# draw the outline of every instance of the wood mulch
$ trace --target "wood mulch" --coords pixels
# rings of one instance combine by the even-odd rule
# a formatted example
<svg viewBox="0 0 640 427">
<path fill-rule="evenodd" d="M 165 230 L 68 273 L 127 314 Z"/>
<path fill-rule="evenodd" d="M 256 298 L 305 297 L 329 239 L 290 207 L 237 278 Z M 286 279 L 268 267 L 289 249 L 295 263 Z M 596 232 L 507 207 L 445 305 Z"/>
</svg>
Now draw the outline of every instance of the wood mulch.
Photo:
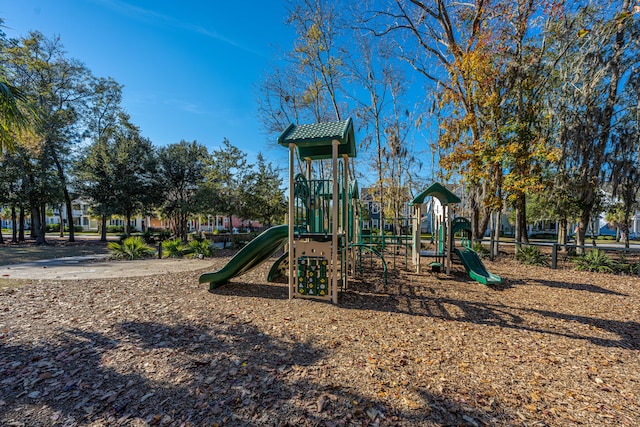
<svg viewBox="0 0 640 427">
<path fill-rule="evenodd" d="M 223 266 L 228 257 L 206 261 L 207 268 L 194 272 L 103 280 L 39 281 L 0 290 L 0 426 L 147 426 L 219 426 L 640 426 L 640 282 L 639 278 L 523 266 L 509 259 L 486 263 L 489 270 L 506 278 L 504 284 L 491 288 L 470 281 L 458 264 L 451 275 L 428 273 L 419 275 L 400 269 L 392 270 L 386 288 L 375 265 L 352 282 L 337 305 L 305 299 L 288 300 L 286 284 L 264 282 L 269 263 L 211 293 L 197 281 L 199 274 Z"/>
</svg>

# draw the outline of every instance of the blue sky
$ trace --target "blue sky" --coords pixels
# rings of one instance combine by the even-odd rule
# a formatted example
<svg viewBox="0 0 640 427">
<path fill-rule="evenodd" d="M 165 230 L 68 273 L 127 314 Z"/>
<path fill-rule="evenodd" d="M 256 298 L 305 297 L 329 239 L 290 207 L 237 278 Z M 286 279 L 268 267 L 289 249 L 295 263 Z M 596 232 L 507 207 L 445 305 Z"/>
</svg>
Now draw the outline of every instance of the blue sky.
<svg viewBox="0 0 640 427">
<path fill-rule="evenodd" d="M 286 168 L 286 151 L 278 147 L 263 134 L 257 118 L 255 87 L 281 51 L 290 50 L 294 37 L 294 31 L 284 24 L 286 9 L 284 1 L 235 1 L 103 0 L 11 0 L 0 3 L 0 17 L 5 21 L 3 31 L 10 37 L 24 37 L 32 30 L 38 30 L 49 38 L 59 36 L 70 57 L 85 63 L 95 76 L 111 77 L 124 86 L 123 105 L 143 134 L 158 146 L 176 143 L 183 139 L 189 141 L 197 140 L 211 150 L 221 145 L 223 138 L 227 137 L 231 143 L 249 154 L 251 162 L 260 150 L 271 160 Z"/>
</svg>

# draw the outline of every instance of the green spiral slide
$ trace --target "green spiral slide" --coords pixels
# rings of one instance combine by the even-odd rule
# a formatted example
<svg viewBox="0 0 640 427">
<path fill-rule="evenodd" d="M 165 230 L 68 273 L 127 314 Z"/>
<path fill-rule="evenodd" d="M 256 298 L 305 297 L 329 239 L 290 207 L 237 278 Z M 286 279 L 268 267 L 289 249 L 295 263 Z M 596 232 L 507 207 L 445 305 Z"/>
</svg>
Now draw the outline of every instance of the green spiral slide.
<svg viewBox="0 0 640 427">
<path fill-rule="evenodd" d="M 287 242 L 288 236 L 288 225 L 279 225 L 266 230 L 251 241 L 244 247 L 223 267 L 216 271 L 202 274 L 199 278 L 199 283 L 210 283 L 210 291 L 225 284 L 232 278 L 244 274 L 267 260 L 282 246 Z"/>
</svg>

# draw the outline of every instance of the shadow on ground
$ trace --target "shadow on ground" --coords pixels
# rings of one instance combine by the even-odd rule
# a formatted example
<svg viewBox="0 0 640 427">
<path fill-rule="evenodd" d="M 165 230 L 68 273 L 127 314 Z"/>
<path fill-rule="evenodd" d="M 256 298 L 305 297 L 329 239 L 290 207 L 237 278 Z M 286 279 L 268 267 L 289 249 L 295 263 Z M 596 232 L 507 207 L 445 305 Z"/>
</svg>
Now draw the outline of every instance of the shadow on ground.
<svg viewBox="0 0 640 427">
<path fill-rule="evenodd" d="M 364 398 L 354 388 L 336 385 L 325 378 L 329 368 L 324 361 L 325 352 L 307 343 L 269 337 L 252 325 L 231 317 L 206 325 L 177 320 L 174 324 L 129 321 L 114 325 L 111 331 L 64 329 L 56 336 L 32 345 L 0 345 L 0 396 L 0 424 L 9 425 L 14 422 L 30 426 L 146 423 L 152 425 L 342 425 L 346 424 L 417 425 L 467 425 L 474 420 L 492 424 L 501 411 L 497 406 L 489 412 L 451 401 L 423 390 L 418 390 L 423 400 L 417 410 L 403 410 L 386 406 L 380 401 Z"/>
</svg>

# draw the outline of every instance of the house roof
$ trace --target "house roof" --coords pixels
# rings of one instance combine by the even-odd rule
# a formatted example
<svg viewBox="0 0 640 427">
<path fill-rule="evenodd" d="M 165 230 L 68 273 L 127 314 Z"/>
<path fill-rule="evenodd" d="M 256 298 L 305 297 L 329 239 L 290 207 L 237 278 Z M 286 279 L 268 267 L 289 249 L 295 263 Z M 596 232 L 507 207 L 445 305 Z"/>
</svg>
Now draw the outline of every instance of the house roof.
<svg viewBox="0 0 640 427">
<path fill-rule="evenodd" d="M 344 121 L 298 125 L 292 124 L 282 133 L 278 139 L 280 145 L 288 147 L 290 143 L 294 143 L 298 147 L 299 158 L 312 160 L 325 159 L 330 159 L 332 156 L 332 142 L 335 140 L 339 142 L 338 151 L 339 156 L 346 155 L 349 157 L 356 157 L 356 144 L 352 119 L 350 118 Z"/>
<path fill-rule="evenodd" d="M 440 183 L 434 183 L 421 193 L 412 200 L 409 205 L 416 205 L 424 203 L 425 198 L 429 196 L 436 197 L 441 203 L 443 205 L 455 203 L 459 203 L 462 201 L 455 194 L 450 191 Z"/>
</svg>

